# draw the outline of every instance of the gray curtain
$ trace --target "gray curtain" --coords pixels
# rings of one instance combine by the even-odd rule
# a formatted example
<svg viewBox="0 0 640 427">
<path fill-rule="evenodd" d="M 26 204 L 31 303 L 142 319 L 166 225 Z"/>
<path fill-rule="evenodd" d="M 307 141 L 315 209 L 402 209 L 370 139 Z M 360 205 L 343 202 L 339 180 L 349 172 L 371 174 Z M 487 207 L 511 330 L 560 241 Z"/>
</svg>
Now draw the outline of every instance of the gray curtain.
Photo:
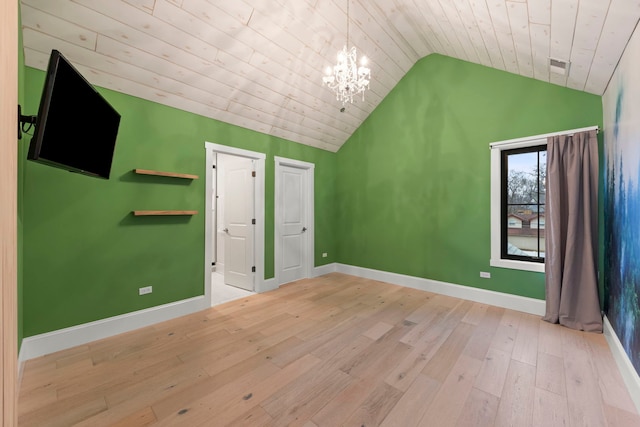
<svg viewBox="0 0 640 427">
<path fill-rule="evenodd" d="M 597 131 L 593 131 L 550 137 L 547 142 L 546 211 L 545 240 L 546 306 L 545 320 L 552 323 L 559 323 L 573 329 L 595 332 L 602 332 L 602 319 L 600 308 L 597 278 L 597 267 L 598 221 L 597 215 L 598 197 L 598 158 Z"/>
</svg>

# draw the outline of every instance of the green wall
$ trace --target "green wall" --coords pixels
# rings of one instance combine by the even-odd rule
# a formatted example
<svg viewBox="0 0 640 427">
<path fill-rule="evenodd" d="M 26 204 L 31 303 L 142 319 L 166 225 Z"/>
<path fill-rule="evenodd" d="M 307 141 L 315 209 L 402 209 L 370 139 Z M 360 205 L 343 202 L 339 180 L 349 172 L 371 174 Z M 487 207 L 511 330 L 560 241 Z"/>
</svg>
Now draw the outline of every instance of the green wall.
<svg viewBox="0 0 640 427">
<path fill-rule="evenodd" d="M 205 141 L 266 153 L 265 278 L 273 277 L 274 187 L 274 155 L 315 163 L 316 265 L 334 262 L 336 253 L 334 238 L 335 206 L 335 154 L 255 132 L 109 90 L 98 89 L 122 116 L 110 181 L 71 173 L 29 161 L 23 161 L 30 138 L 23 139 L 20 172 L 24 176 L 23 209 L 24 231 L 24 285 L 23 296 L 24 336 L 30 336 L 204 294 L 204 276 L 205 178 Z M 27 67 L 25 72 L 27 113 L 36 114 L 44 80 L 44 72 Z M 130 212 L 137 209 L 195 209 L 200 213 L 192 217 L 133 217 Z M 192 181 L 135 175 L 131 171 L 135 168 L 153 169 L 197 174 L 202 178 Z M 138 287 L 153 285 L 153 294 L 138 297 Z M 328 252 L 328 258 L 321 258 L 321 252 Z"/>
<path fill-rule="evenodd" d="M 337 153 L 337 229 L 338 261 L 347 264 L 537 298 L 544 299 L 544 274 L 490 267 L 490 142 L 602 124 L 602 109 L 600 97 L 434 54 L 420 60 L 406 75 Z M 479 271 L 491 271 L 491 279 L 480 279 Z"/>
</svg>

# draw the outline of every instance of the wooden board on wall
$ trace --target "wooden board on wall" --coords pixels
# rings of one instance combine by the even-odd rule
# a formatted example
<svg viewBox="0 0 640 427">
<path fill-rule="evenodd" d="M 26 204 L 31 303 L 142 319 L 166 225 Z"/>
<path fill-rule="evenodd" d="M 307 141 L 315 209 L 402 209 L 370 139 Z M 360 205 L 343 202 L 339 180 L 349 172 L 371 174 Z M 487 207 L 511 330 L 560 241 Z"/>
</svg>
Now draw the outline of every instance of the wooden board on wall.
<svg viewBox="0 0 640 427">
<path fill-rule="evenodd" d="M 0 94 L 0 325 L 0 357 L 2 384 L 0 390 L 0 403 L 2 411 L 1 426 L 9 427 L 17 425 L 17 263 L 17 112 L 18 96 L 17 91 L 18 73 L 18 2 L 14 0 L 1 0 L 0 5 L 0 84 L 2 90 Z"/>
</svg>

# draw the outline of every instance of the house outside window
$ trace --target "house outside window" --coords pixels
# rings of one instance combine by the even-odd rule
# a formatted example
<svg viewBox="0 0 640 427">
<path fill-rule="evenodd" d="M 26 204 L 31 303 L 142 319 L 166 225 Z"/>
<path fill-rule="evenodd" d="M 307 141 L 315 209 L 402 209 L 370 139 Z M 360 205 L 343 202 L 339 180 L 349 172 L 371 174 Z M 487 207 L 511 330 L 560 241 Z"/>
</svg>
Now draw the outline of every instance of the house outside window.
<svg viewBox="0 0 640 427">
<path fill-rule="evenodd" d="M 508 215 L 507 224 L 508 228 L 522 228 L 522 219 L 514 215 Z"/>
<path fill-rule="evenodd" d="M 538 217 L 533 219 L 531 222 L 531 227 L 533 228 L 537 228 L 544 229 L 545 227 L 545 220 L 544 215 L 539 215 Z"/>
</svg>

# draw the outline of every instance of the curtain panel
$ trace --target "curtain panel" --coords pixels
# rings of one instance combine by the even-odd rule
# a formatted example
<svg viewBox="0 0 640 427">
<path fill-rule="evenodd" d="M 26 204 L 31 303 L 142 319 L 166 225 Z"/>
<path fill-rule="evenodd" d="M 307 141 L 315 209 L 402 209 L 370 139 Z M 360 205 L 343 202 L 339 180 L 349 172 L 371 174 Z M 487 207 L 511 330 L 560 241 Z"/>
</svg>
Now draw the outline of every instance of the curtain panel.
<svg viewBox="0 0 640 427">
<path fill-rule="evenodd" d="M 598 213 L 598 158 L 597 131 L 593 130 L 569 135 L 557 135 L 548 138 L 547 145 L 545 266 L 546 280 L 546 313 L 543 319 L 552 323 L 559 323 L 573 329 L 595 332 L 602 332 L 602 318 L 600 307 L 597 278 Z"/>
</svg>

